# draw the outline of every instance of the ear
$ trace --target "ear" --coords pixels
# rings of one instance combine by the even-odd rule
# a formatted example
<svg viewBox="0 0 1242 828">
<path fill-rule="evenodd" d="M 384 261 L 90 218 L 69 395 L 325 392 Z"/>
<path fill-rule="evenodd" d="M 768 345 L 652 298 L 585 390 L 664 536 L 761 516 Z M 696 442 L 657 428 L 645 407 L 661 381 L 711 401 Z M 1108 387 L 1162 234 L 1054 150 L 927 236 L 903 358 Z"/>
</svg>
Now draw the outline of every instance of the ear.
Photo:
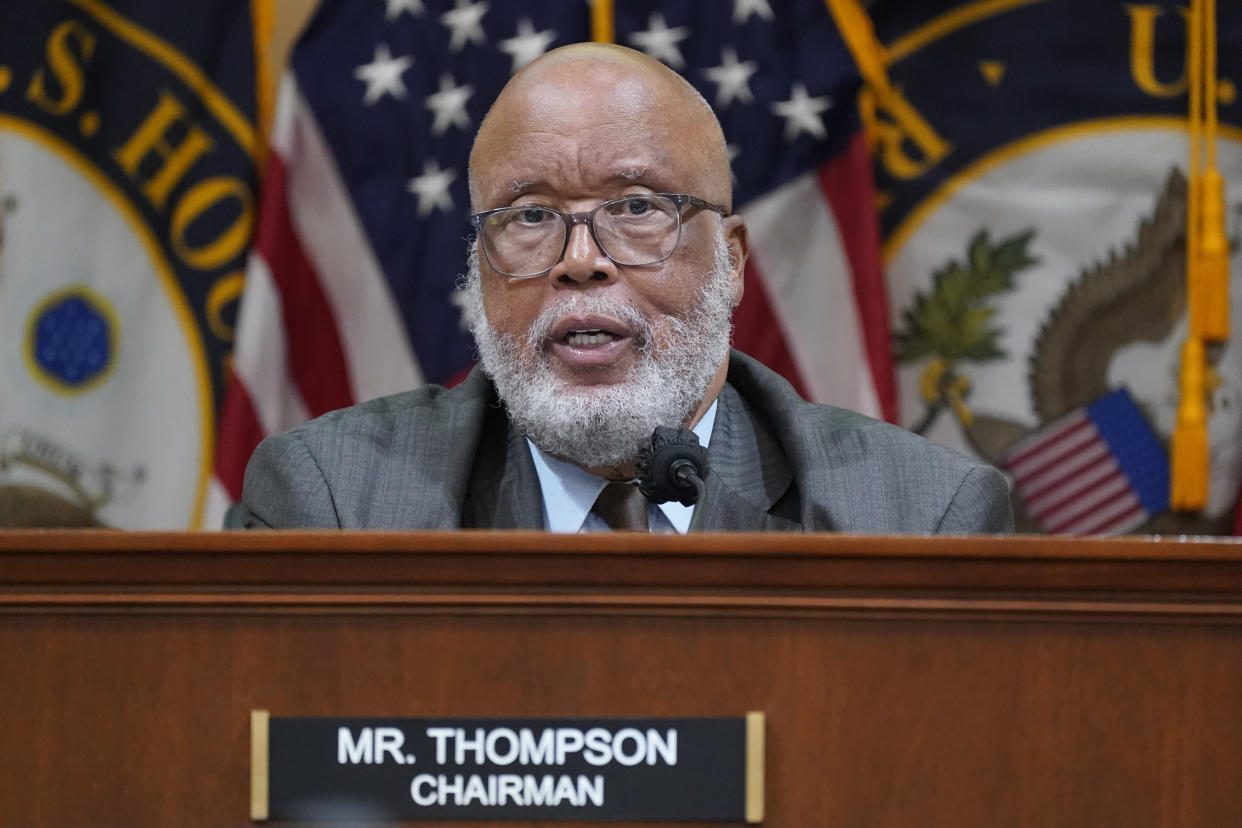
<svg viewBox="0 0 1242 828">
<path fill-rule="evenodd" d="M 723 228 L 730 253 L 733 287 L 732 301 L 735 308 L 742 302 L 744 288 L 744 271 L 749 252 L 749 237 L 748 230 L 741 216 L 734 214 L 723 218 Z"/>
</svg>

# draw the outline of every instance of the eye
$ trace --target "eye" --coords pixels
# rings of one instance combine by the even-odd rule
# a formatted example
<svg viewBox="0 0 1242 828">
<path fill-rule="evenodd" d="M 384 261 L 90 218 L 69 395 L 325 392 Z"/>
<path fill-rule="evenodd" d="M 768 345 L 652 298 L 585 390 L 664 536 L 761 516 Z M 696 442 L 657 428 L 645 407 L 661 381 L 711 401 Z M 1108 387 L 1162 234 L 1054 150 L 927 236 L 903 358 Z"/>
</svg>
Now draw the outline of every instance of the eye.
<svg viewBox="0 0 1242 828">
<path fill-rule="evenodd" d="M 528 207 L 516 209 L 515 214 L 516 221 L 526 224 L 536 224 L 548 220 L 551 214 L 545 209 L 538 207 Z"/>
<path fill-rule="evenodd" d="M 644 197 L 627 198 L 622 205 L 622 209 L 625 215 L 634 216 L 640 216 L 645 214 L 650 210 L 651 206 L 650 200 Z"/>
<path fill-rule="evenodd" d="M 649 218 L 658 212 L 658 206 L 654 197 L 646 196 L 633 196 L 619 199 L 609 203 L 606 208 L 607 214 L 612 218 L 622 220 L 630 220 L 642 218 Z"/>
<path fill-rule="evenodd" d="M 506 230 L 511 232 L 521 230 L 530 230 L 543 227 L 556 215 L 553 211 L 539 205 L 527 205 L 508 208 L 495 212 L 489 220 L 489 226 L 497 230 Z"/>
<path fill-rule="evenodd" d="M 632 198 L 626 200 L 625 208 L 628 214 L 633 215 L 642 215 L 648 212 L 651 207 L 651 203 L 649 199 L 643 198 Z"/>
</svg>

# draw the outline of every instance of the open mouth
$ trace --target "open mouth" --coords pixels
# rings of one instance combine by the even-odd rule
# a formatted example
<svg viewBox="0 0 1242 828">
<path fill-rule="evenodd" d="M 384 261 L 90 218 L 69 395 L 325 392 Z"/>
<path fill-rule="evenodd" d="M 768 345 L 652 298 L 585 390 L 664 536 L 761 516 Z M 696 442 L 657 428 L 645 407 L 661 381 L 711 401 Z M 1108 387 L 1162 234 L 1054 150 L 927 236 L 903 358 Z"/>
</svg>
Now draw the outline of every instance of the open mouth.
<svg viewBox="0 0 1242 828">
<path fill-rule="evenodd" d="M 603 314 L 579 314 L 562 318 L 549 332 L 549 342 L 573 348 L 596 348 L 631 337 L 631 333 L 624 322 Z"/>
<path fill-rule="evenodd" d="M 604 330 L 595 329 L 591 330 L 570 330 L 563 339 L 565 343 L 573 347 L 592 347 L 606 344 L 619 338 L 617 334 Z"/>
</svg>

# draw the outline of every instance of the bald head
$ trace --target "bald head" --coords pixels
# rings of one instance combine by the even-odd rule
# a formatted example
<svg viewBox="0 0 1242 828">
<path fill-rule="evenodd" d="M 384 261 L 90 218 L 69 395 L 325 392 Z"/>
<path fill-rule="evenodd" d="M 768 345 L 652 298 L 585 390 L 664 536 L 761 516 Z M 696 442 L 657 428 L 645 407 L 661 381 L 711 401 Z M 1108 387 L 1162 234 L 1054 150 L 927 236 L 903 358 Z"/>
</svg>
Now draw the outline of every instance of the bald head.
<svg viewBox="0 0 1242 828">
<path fill-rule="evenodd" d="M 748 238 L 743 217 L 732 213 L 730 171 L 722 130 L 706 102 L 684 79 L 651 58 L 622 47 L 584 44 L 558 49 L 531 63 L 508 83 L 482 123 L 470 158 L 471 196 L 475 211 L 499 211 L 480 224 L 469 282 L 475 334 L 483 363 L 516 426 L 545 451 L 610 479 L 633 479 L 633 458 L 658 424 L 695 424 L 723 388 L 727 370 L 731 311 L 742 298 Z M 675 200 L 677 223 L 658 193 L 689 195 Z M 558 211 L 568 224 L 553 221 L 544 208 Z M 522 261 L 505 269 L 506 255 Z M 504 272 L 532 275 L 509 278 Z"/>
<path fill-rule="evenodd" d="M 537 177 L 539 164 L 559 164 L 564 174 L 575 164 L 584 173 L 599 174 L 591 165 L 615 159 L 624 165 L 609 172 L 638 179 L 646 175 L 668 177 L 668 186 L 652 188 L 690 192 L 731 208 L 731 176 L 724 136 L 713 111 L 696 89 L 677 73 L 641 52 L 610 44 L 581 43 L 553 50 L 524 67 L 505 86 L 480 126 L 470 158 L 470 192 L 475 210 L 497 207 L 505 189 L 515 193 L 538 179 L 492 180 L 492 174 L 527 168 Z M 554 157 L 558 151 L 573 151 L 576 157 Z M 632 166 L 624 166 L 626 150 L 634 156 Z M 682 182 L 674 182 L 670 176 L 682 176 Z M 644 141 L 648 156 L 639 151 Z"/>
</svg>

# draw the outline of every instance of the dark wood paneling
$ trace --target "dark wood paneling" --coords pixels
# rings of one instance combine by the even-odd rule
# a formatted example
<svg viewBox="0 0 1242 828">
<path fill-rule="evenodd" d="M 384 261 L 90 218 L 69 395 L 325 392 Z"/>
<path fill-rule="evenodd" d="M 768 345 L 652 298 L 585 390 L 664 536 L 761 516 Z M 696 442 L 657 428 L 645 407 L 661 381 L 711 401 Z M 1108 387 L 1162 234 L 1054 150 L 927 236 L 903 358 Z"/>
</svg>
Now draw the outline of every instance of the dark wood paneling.
<svg viewBox="0 0 1242 828">
<path fill-rule="evenodd" d="M 768 714 L 768 826 L 1226 826 L 1242 815 L 1242 551 L 1232 543 L 759 536 L 673 539 L 486 534 L 153 534 L 0 532 L 0 826 L 248 825 L 248 712 L 261 707 L 277 715 L 528 716 L 735 715 L 762 709 Z"/>
</svg>

